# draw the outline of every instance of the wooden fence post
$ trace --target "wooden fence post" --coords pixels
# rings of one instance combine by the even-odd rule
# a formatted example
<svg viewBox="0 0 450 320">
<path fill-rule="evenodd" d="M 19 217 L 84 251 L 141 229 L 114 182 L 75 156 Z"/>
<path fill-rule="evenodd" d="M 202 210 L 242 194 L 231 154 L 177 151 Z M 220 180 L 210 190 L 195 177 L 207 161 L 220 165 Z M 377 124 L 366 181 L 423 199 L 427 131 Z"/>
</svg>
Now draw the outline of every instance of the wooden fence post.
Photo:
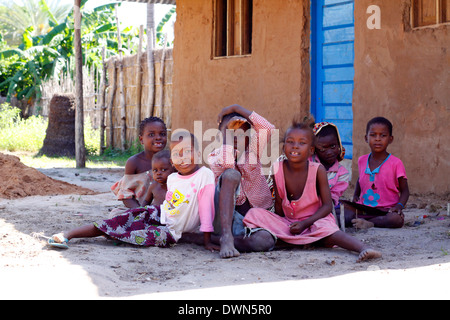
<svg viewBox="0 0 450 320">
<path fill-rule="evenodd" d="M 142 76 L 143 72 L 142 65 L 142 52 L 143 38 L 144 32 L 143 25 L 140 26 L 139 37 L 139 44 L 137 56 L 137 65 L 136 98 L 136 113 L 135 117 L 136 137 L 140 136 L 139 135 L 139 129 L 141 118 L 141 107 L 142 85 Z"/>
<path fill-rule="evenodd" d="M 74 0 L 74 18 L 75 22 L 74 39 L 74 45 L 76 77 L 76 103 L 75 126 L 75 143 L 76 165 L 77 168 L 85 168 L 86 158 L 84 135 L 84 124 L 83 101 L 83 76 L 81 36 L 81 0 Z"/>
<path fill-rule="evenodd" d="M 126 107 L 124 87 L 124 83 L 123 58 L 121 38 L 119 20 L 117 12 L 118 10 L 118 6 L 116 3 L 116 17 L 117 27 L 118 41 L 119 59 L 118 63 L 119 73 L 119 107 L 121 111 L 120 115 L 121 127 L 121 150 L 124 151 L 126 150 Z"/>
<path fill-rule="evenodd" d="M 110 130 L 108 138 L 108 145 L 112 148 L 114 148 L 114 127 L 113 116 L 114 114 L 113 109 L 114 103 L 117 87 L 117 71 L 116 60 L 117 59 L 113 58 L 111 60 L 113 68 L 112 80 L 111 91 L 111 98 L 108 106 L 109 120 L 109 124 Z"/>
<path fill-rule="evenodd" d="M 104 46 L 102 49 L 102 71 L 100 83 L 99 109 L 100 113 L 100 155 L 104 154 L 105 146 L 105 136 L 104 138 L 106 127 L 105 121 L 106 103 L 106 78 L 107 66 L 105 60 L 106 49 Z"/>
</svg>

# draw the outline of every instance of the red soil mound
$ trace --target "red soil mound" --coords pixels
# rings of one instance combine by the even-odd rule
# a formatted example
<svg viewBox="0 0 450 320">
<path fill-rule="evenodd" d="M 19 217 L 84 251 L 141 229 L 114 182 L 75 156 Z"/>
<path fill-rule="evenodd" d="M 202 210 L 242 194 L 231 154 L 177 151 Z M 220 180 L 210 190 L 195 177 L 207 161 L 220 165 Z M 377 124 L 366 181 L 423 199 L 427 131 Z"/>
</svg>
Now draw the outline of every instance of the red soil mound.
<svg viewBox="0 0 450 320">
<path fill-rule="evenodd" d="M 29 167 L 23 164 L 18 157 L 7 155 L 0 153 L 0 198 L 15 199 L 30 196 L 39 196 L 52 195 L 71 194 L 84 195 L 95 194 L 95 192 L 91 190 L 61 181 L 50 178 L 37 170 Z"/>
</svg>

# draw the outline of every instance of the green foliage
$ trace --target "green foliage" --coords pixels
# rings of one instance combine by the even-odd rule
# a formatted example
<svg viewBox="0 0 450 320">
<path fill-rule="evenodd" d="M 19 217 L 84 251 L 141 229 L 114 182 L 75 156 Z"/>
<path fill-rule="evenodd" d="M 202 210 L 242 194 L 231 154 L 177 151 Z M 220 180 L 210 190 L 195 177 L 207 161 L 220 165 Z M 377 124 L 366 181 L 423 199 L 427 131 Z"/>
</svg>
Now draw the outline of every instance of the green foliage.
<svg viewBox="0 0 450 320">
<path fill-rule="evenodd" d="M 2 104 L 0 107 L 0 150 L 7 150 L 12 152 L 17 151 L 24 151 L 35 152 L 39 151 L 43 144 L 45 138 L 47 123 L 41 116 L 33 116 L 27 119 L 22 119 L 20 116 L 20 110 L 17 108 L 9 106 L 9 104 Z"/>
<path fill-rule="evenodd" d="M 21 151 L 32 152 L 37 152 L 42 148 L 45 137 L 48 124 L 47 120 L 40 116 L 32 116 L 27 119 L 20 118 L 20 108 L 12 107 L 8 104 L 2 104 L 0 107 L 0 150 L 7 150 L 11 152 Z M 85 146 L 87 155 L 98 155 L 100 148 L 100 130 L 96 130 L 92 127 L 91 122 L 88 117 L 85 122 L 84 126 Z"/>
<path fill-rule="evenodd" d="M 58 77 L 61 72 L 72 74 L 71 59 L 73 55 L 74 21 L 73 11 L 70 12 L 62 23 L 58 24 L 55 18 L 48 21 L 51 28 L 49 32 L 43 35 L 33 36 L 33 26 L 27 28 L 22 35 L 22 44 L 16 49 L 6 49 L 0 52 L 0 93 L 7 96 L 9 101 L 12 96 L 16 95 L 19 100 L 39 99 L 41 97 L 40 86 L 42 81 L 48 78 Z M 115 25 L 114 3 L 98 7 L 91 11 L 83 11 L 82 28 L 82 35 L 83 59 L 85 65 L 96 68 L 101 67 L 101 51 L 103 46 L 106 46 L 107 56 L 118 54 L 118 46 L 116 36 L 117 29 Z M 128 50 L 127 45 L 129 39 L 138 38 L 138 32 L 131 28 L 121 33 L 124 45 L 124 50 Z M 46 1 L 41 1 L 42 6 Z"/>
<path fill-rule="evenodd" d="M 164 45 L 162 42 L 162 41 L 166 41 L 166 39 L 164 39 L 163 28 L 176 12 L 176 7 L 172 7 L 166 14 L 162 19 L 158 25 L 156 29 L 156 41 L 163 46 Z M 170 46 L 170 43 L 167 43 L 167 46 Z"/>
<path fill-rule="evenodd" d="M 13 107 L 6 103 L 1 105 L 0 106 L 0 130 L 10 128 L 10 127 L 15 125 L 20 118 L 20 109 Z"/>
</svg>

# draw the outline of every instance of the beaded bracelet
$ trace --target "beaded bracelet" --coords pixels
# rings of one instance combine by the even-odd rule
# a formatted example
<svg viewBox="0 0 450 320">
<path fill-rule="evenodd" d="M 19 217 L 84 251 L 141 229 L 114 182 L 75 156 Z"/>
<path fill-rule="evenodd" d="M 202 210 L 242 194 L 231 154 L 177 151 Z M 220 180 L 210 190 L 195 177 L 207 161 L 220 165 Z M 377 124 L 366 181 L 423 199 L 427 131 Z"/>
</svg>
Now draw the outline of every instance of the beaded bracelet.
<svg viewBox="0 0 450 320">
<path fill-rule="evenodd" d="M 399 202 L 398 204 L 402 206 L 403 209 L 404 207 L 404 205 L 403 204 Z"/>
</svg>

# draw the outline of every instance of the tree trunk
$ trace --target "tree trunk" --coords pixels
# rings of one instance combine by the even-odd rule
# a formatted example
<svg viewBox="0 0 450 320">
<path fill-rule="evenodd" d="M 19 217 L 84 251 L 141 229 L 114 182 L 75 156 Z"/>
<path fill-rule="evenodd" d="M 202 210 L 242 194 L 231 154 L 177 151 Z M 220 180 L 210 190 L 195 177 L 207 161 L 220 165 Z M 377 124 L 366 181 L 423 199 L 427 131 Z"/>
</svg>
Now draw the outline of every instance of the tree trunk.
<svg viewBox="0 0 450 320">
<path fill-rule="evenodd" d="M 124 151 L 127 149 L 126 142 L 126 103 L 125 99 L 124 80 L 124 74 L 123 57 L 121 41 L 120 28 L 120 24 L 117 12 L 118 6 L 116 3 L 116 19 L 117 27 L 118 41 L 119 59 L 118 63 L 119 73 L 119 105 L 120 111 L 121 133 L 121 150 Z"/>
<path fill-rule="evenodd" d="M 147 35 L 148 39 L 147 48 L 148 77 L 149 88 L 148 89 L 148 116 L 153 116 L 154 109 L 155 91 L 155 78 L 154 57 L 153 53 L 155 45 L 155 33 L 154 10 L 154 4 L 147 3 Z"/>
<path fill-rule="evenodd" d="M 75 21 L 74 40 L 75 66 L 76 81 L 75 96 L 76 100 L 75 127 L 75 138 L 76 168 L 85 168 L 86 164 L 86 154 L 84 136 L 84 124 L 83 101 L 83 81 L 82 58 L 81 33 L 81 0 L 74 0 L 74 17 Z"/>
<path fill-rule="evenodd" d="M 142 65 L 142 46 L 144 34 L 144 30 L 142 25 L 140 26 L 139 37 L 139 44 L 137 56 L 137 72 L 136 77 L 137 75 L 136 83 L 137 81 L 136 102 L 136 119 L 135 117 L 136 129 L 135 127 L 136 137 L 140 136 L 139 135 L 139 130 L 141 119 L 141 107 L 142 85 L 142 76 L 143 72 Z"/>
</svg>

